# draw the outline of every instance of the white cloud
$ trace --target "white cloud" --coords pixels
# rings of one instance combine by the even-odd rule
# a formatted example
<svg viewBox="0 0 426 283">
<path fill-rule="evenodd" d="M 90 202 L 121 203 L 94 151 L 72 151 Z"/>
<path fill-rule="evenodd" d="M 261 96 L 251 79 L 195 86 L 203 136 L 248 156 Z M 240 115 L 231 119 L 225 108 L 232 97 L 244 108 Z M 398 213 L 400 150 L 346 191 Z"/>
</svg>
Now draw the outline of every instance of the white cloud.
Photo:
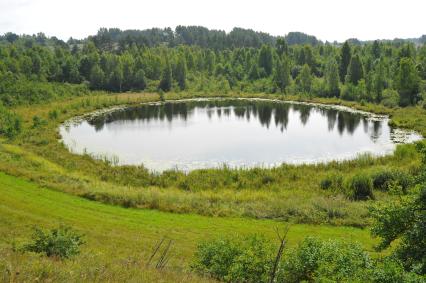
<svg viewBox="0 0 426 283">
<path fill-rule="evenodd" d="M 363 39 L 406 37 L 417 37 L 426 33 L 426 19 L 423 15 L 426 5 L 425 0 L 308 0 L 264 0 L 260 1 L 246 0 L 183 0 L 179 1 L 167 0 L 134 1 L 130 0 L 113 1 L 109 0 L 61 0 L 0 0 L 0 33 L 10 32 L 32 34 L 41 31 L 49 35 L 54 35 L 66 40 L 69 36 L 80 38 L 96 33 L 99 27 L 118 27 L 122 29 L 143 29 L 153 27 L 174 27 L 178 25 L 201 25 L 210 28 L 229 30 L 236 26 L 268 32 L 275 35 L 283 35 L 291 31 L 300 31 L 312 34 L 323 40 L 342 40 L 352 37 Z"/>
</svg>

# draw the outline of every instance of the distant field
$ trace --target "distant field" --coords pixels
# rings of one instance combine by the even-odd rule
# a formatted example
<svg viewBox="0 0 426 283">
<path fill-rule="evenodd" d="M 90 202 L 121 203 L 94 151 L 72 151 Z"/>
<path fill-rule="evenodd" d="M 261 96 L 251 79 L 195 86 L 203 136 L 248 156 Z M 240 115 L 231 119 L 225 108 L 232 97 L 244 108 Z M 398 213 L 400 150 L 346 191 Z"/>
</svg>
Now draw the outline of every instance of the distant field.
<svg viewBox="0 0 426 283">
<path fill-rule="evenodd" d="M 21 179 L 0 173 L 0 273 L 6 276 L 5 269 L 10 269 L 14 272 L 20 272 L 16 277 L 17 282 L 26 279 L 32 281 L 36 278 L 40 278 L 60 280 L 66 278 L 80 279 L 84 281 L 127 280 L 135 276 L 145 276 L 146 280 L 157 280 L 161 276 L 161 282 L 171 282 L 192 280 L 196 282 L 200 279 L 186 274 L 194 249 L 199 241 L 222 235 L 258 233 L 274 238 L 274 227 L 284 227 L 284 223 L 268 220 L 255 220 L 239 218 L 228 218 L 208 217 L 186 214 L 174 214 L 142 209 L 129 209 L 102 204 L 43 188 Z M 28 239 L 33 225 L 44 227 L 56 226 L 60 224 L 67 224 L 84 233 L 87 243 L 83 248 L 82 254 L 73 260 L 64 263 L 28 254 L 21 254 L 11 251 L 12 243 L 22 244 Z M 368 251 L 373 251 L 374 240 L 370 237 L 369 230 L 346 227 L 335 227 L 323 225 L 309 225 L 293 224 L 288 237 L 289 245 L 293 246 L 306 236 L 313 235 L 323 238 L 339 238 L 360 242 Z M 160 273 L 154 269 L 146 268 L 145 264 L 155 243 L 164 236 L 174 240 L 173 257 L 169 269 Z"/>
</svg>

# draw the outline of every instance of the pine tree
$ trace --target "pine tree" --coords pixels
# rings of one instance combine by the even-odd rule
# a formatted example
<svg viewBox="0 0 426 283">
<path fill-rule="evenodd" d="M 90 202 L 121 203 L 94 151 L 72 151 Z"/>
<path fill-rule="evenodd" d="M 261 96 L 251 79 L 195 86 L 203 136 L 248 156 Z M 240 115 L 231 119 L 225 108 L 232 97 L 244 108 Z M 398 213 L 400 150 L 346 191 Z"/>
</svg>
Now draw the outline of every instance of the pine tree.
<svg viewBox="0 0 426 283">
<path fill-rule="evenodd" d="M 270 76 L 272 74 L 273 64 L 273 59 L 271 47 L 264 44 L 260 50 L 259 57 L 259 66 L 261 69 L 262 67 L 265 72 L 267 76 Z"/>
<path fill-rule="evenodd" d="M 375 59 L 376 59 L 380 58 L 381 52 L 381 48 L 379 43 L 376 39 L 373 43 L 372 49 L 372 53 Z"/>
<path fill-rule="evenodd" d="M 176 68 L 176 72 L 174 75 L 175 78 L 181 90 L 184 90 L 186 87 L 186 83 L 187 67 L 185 58 L 183 56 L 179 56 L 179 57 Z"/>
<path fill-rule="evenodd" d="M 166 63 L 166 64 L 163 70 L 162 75 L 162 77 L 159 86 L 160 89 L 166 92 L 171 90 L 172 84 L 172 71 L 171 66 L 167 58 Z"/>
<path fill-rule="evenodd" d="M 286 40 L 283 38 L 278 38 L 276 42 L 276 46 L 278 55 L 281 57 L 283 55 L 287 55 L 288 53 L 288 46 Z"/>
<path fill-rule="evenodd" d="M 382 59 L 376 66 L 373 76 L 373 91 L 375 95 L 375 102 L 380 103 L 382 99 L 382 93 L 384 89 L 386 81 L 385 82 L 384 65 Z"/>
<path fill-rule="evenodd" d="M 339 73 L 340 71 L 340 79 L 342 83 L 344 82 L 347 72 L 348 68 L 351 58 L 351 49 L 347 40 L 343 45 L 341 51 L 341 57 Z"/>
<path fill-rule="evenodd" d="M 351 59 L 348 69 L 347 74 L 346 81 L 355 85 L 357 85 L 360 80 L 364 78 L 364 73 L 362 63 L 359 54 L 355 54 Z"/>
</svg>

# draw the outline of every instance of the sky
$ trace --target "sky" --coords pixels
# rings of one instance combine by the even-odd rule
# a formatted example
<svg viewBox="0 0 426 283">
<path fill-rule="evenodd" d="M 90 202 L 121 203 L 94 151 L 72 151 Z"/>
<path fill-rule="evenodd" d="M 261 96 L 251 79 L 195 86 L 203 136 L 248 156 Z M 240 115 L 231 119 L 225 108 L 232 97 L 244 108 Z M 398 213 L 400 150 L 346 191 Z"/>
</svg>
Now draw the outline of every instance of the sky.
<svg viewBox="0 0 426 283">
<path fill-rule="evenodd" d="M 234 27 L 248 28 L 269 33 L 273 35 L 284 35 L 292 31 L 305 32 L 325 41 L 343 41 L 349 38 L 357 38 L 363 40 L 419 37 L 426 32 L 426 0 L 255 0 L 126 0 L 114 1 L 110 0 L 0 0 L 0 35 L 10 31 L 19 34 L 34 34 L 40 32 L 66 40 L 71 37 L 80 39 L 95 34 L 100 27 L 127 29 L 145 29 L 153 27 L 174 27 L 178 25 L 200 25 L 212 29 L 220 29 L 229 32 Z"/>
</svg>

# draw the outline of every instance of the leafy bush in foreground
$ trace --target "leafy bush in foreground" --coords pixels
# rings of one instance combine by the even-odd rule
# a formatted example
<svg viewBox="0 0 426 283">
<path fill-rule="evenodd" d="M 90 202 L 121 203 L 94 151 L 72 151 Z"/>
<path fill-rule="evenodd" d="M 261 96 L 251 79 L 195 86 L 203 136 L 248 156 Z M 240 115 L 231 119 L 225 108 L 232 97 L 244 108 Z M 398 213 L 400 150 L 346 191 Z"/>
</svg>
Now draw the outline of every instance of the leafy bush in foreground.
<svg viewBox="0 0 426 283">
<path fill-rule="evenodd" d="M 379 283 L 398 282 L 424 282 L 423 277 L 411 272 L 406 272 L 400 262 L 391 257 L 375 260 L 369 257 L 368 253 L 362 249 L 361 245 L 335 240 L 321 240 L 317 238 L 309 237 L 303 240 L 296 248 L 286 251 L 278 264 L 278 269 L 273 281 L 290 283 L 305 282 L 375 282 Z M 271 272 L 277 251 L 270 241 L 258 236 L 251 236 L 243 238 L 223 238 L 199 244 L 192 267 L 194 271 L 227 282 L 271 282 Z"/>
<path fill-rule="evenodd" d="M 372 263 L 367 253 L 358 244 L 346 243 L 332 240 L 324 241 L 314 238 L 308 237 L 294 250 L 290 251 L 289 255 L 285 258 L 278 276 L 278 282 L 290 282 L 313 281 L 334 281 L 341 282 L 350 279 L 354 281 L 361 276 L 360 272 L 370 267 Z"/>
<path fill-rule="evenodd" d="M 54 228 L 49 231 L 45 231 L 39 228 L 35 228 L 32 238 L 32 242 L 24 246 L 24 251 L 27 251 L 44 254 L 50 257 L 55 257 L 65 259 L 72 257 L 80 253 L 80 247 L 84 242 L 81 235 L 69 227 L 63 226 L 58 227 L 60 228 Z"/>
<path fill-rule="evenodd" d="M 426 274 L 426 184 L 420 185 L 407 195 L 401 197 L 388 203 L 375 206 L 371 209 L 372 215 L 375 221 L 372 231 L 373 235 L 381 237 L 380 249 L 385 249 L 398 239 L 399 243 L 394 252 L 395 256 L 400 259 L 408 270 L 412 270 L 420 274 Z"/>
<path fill-rule="evenodd" d="M 196 272 L 210 276 L 216 279 L 223 280 L 230 282 L 266 282 L 268 277 L 273 257 L 272 252 L 271 243 L 264 238 L 256 235 L 252 235 L 244 238 L 238 238 L 234 239 L 228 238 L 223 238 L 215 240 L 211 242 L 205 242 L 200 244 L 196 253 L 196 257 L 192 267 Z"/>
</svg>

